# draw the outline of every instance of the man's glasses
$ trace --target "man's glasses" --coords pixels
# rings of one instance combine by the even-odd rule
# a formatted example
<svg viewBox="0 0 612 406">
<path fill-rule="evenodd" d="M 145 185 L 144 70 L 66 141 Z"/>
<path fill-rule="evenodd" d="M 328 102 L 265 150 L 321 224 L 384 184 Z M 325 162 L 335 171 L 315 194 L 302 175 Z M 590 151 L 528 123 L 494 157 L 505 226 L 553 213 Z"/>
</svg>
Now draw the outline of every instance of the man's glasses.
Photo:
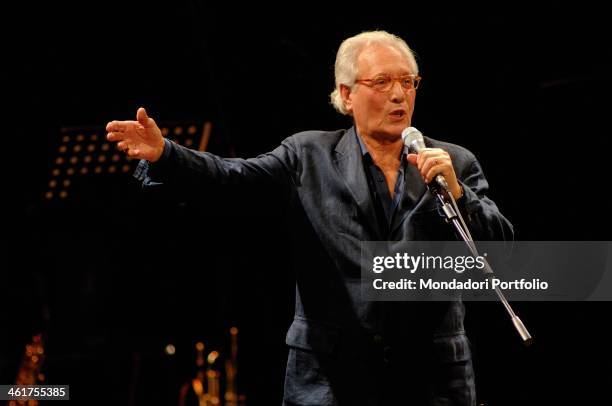
<svg viewBox="0 0 612 406">
<path fill-rule="evenodd" d="M 381 92 L 387 92 L 392 89 L 395 82 L 399 82 L 403 90 L 407 91 L 413 89 L 417 89 L 421 80 L 421 77 L 417 75 L 404 75 L 397 77 L 393 77 L 386 75 L 381 75 L 371 79 L 359 79 L 354 82 L 356 83 L 363 84 L 374 89 L 375 90 Z"/>
</svg>

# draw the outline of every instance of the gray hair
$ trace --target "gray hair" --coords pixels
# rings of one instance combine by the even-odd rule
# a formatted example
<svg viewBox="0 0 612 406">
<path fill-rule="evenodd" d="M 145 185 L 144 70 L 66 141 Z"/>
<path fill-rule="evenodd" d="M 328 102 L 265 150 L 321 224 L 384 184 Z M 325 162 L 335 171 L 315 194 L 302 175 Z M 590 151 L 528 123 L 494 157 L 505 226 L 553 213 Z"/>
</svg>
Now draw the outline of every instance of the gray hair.
<svg viewBox="0 0 612 406">
<path fill-rule="evenodd" d="M 338 50 L 335 63 L 335 89 L 330 95 L 331 103 L 337 111 L 345 115 L 348 114 L 340 93 L 340 85 L 343 84 L 351 88 L 355 85 L 358 73 L 357 64 L 357 60 L 362 50 L 366 47 L 373 44 L 380 44 L 387 45 L 397 50 L 405 56 L 411 66 L 412 74 L 418 74 L 418 67 L 415 56 L 413 52 L 404 40 L 397 36 L 384 31 L 367 31 L 349 38 L 343 41 Z"/>
</svg>

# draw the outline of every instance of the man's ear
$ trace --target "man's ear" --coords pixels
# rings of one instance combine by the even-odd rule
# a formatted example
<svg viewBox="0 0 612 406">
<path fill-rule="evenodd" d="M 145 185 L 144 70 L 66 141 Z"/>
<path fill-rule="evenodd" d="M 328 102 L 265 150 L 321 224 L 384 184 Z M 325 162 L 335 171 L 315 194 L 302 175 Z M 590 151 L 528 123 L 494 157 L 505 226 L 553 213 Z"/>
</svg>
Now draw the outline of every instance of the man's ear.
<svg viewBox="0 0 612 406">
<path fill-rule="evenodd" d="M 351 89 L 347 85 L 341 84 L 340 87 L 340 94 L 342 99 L 344 103 L 345 109 L 349 112 L 347 113 L 352 114 L 352 102 L 351 97 L 352 93 Z"/>
</svg>

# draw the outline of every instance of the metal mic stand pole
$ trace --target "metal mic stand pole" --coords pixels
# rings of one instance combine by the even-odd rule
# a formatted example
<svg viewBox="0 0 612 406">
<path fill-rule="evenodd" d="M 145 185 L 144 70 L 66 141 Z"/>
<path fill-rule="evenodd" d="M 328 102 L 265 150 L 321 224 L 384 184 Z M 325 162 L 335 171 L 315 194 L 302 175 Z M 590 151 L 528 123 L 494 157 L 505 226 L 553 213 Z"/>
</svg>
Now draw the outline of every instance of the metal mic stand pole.
<svg viewBox="0 0 612 406">
<path fill-rule="evenodd" d="M 450 191 L 446 190 L 446 194 L 453 204 L 451 205 L 441 191 L 434 187 L 430 187 L 430 191 L 434 193 L 441 205 L 446 218 L 447 222 L 452 223 L 474 257 L 479 256 L 479 254 L 468 229 L 464 229 L 460 221 L 460 213 L 453 206 L 457 207 L 455 200 Z M 532 337 L 521 320 L 515 313 L 504 295 L 497 286 L 495 291 L 499 299 L 503 304 L 511 319 L 515 328 L 521 337 L 524 345 L 529 346 L 533 341 Z M 487 278 L 493 277 L 494 273 L 486 258 L 482 257 L 485 265 L 484 272 Z"/>
</svg>

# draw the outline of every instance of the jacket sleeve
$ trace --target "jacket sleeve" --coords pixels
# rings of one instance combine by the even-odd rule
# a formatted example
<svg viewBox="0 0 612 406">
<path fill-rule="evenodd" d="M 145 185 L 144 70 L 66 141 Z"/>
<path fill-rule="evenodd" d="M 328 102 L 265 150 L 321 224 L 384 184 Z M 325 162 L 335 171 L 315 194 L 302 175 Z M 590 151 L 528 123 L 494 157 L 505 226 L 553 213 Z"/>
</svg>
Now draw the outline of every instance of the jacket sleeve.
<svg viewBox="0 0 612 406">
<path fill-rule="evenodd" d="M 472 155 L 471 160 L 460 178 L 460 183 L 464 190 L 464 195 L 458 203 L 467 224 L 474 239 L 484 241 L 513 241 L 514 237 L 513 225 L 501 214 L 496 204 L 486 195 L 489 189 L 489 185 L 485 177 L 481 167 L 476 158 Z"/>
<path fill-rule="evenodd" d="M 142 184 L 143 189 L 155 189 L 166 185 L 183 191 L 209 183 L 213 183 L 225 185 L 258 182 L 274 183 L 282 186 L 289 186 L 296 182 L 299 162 L 298 155 L 298 149 L 293 138 L 289 137 L 282 142 L 280 146 L 268 153 L 250 159 L 232 158 L 222 158 L 211 153 L 197 151 L 186 148 L 166 139 L 162 156 L 156 163 L 141 160 L 133 176 Z"/>
</svg>

